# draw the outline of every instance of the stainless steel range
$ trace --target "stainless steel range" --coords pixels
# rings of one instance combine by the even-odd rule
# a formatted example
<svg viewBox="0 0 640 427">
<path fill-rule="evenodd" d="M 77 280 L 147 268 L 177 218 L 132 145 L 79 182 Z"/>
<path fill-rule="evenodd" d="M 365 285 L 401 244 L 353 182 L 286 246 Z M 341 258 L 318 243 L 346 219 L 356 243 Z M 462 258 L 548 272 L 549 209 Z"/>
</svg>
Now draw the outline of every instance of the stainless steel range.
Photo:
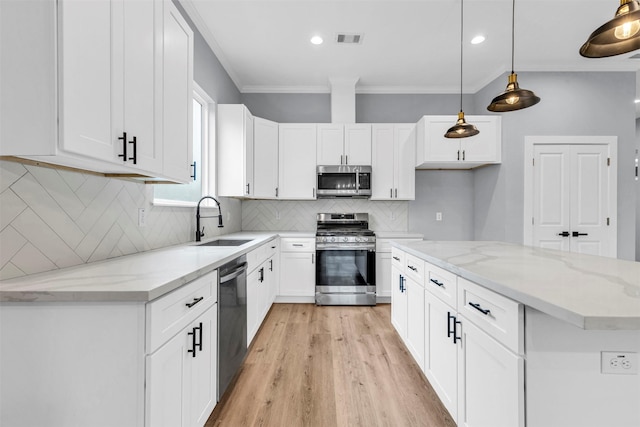
<svg viewBox="0 0 640 427">
<path fill-rule="evenodd" d="M 375 265 L 375 233 L 368 229 L 368 213 L 318 213 L 317 218 L 316 249 L 316 305 L 376 305 Z"/>
</svg>

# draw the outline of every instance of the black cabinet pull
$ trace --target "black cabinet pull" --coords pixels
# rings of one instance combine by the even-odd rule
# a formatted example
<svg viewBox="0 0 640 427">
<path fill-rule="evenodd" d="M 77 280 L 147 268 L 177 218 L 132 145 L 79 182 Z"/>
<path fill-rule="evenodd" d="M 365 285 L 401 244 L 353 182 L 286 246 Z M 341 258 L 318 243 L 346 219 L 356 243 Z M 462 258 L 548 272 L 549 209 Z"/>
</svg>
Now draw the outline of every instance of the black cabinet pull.
<svg viewBox="0 0 640 427">
<path fill-rule="evenodd" d="M 269 270 L 272 271 L 273 271 L 273 259 L 271 259 L 269 260 L 270 264 Z M 273 246 L 272 248 L 274 248 Z"/>
<path fill-rule="evenodd" d="M 123 144 L 123 153 L 118 155 L 119 158 L 120 156 L 123 160 L 123 162 L 126 162 L 127 160 L 127 133 L 125 132 L 123 132 L 123 136 L 122 137 L 118 137 L 118 140 L 122 140 Z"/>
<path fill-rule="evenodd" d="M 247 183 L 246 186 L 246 194 L 250 194 L 250 183 Z"/>
<path fill-rule="evenodd" d="M 489 315 L 490 311 L 489 309 L 485 309 L 481 308 L 480 304 L 469 302 L 470 307 L 471 306 L 485 315 Z"/>
<path fill-rule="evenodd" d="M 275 197 L 278 197 L 278 187 L 276 187 L 275 192 Z"/>
<path fill-rule="evenodd" d="M 191 165 L 191 166 L 193 169 L 193 175 L 190 176 L 195 182 L 197 178 L 196 177 L 196 161 L 194 161 Z"/>
<path fill-rule="evenodd" d="M 458 325 L 461 325 L 462 322 L 457 320 L 458 319 L 454 317 L 454 321 L 453 326 L 454 324 L 453 335 L 453 343 L 455 344 L 460 340 L 461 342 L 461 338 L 462 337 L 458 336 Z"/>
<path fill-rule="evenodd" d="M 435 279 L 430 279 L 430 281 L 440 287 L 443 287 L 444 285 L 444 284 L 440 282 Z"/>
<path fill-rule="evenodd" d="M 572 234 L 573 237 L 583 236 L 587 236 L 589 234 L 587 233 L 580 233 L 576 231 L 572 232 Z"/>
<path fill-rule="evenodd" d="M 458 150 L 457 153 L 457 159 L 459 162 L 460 158 L 460 150 Z"/>
<path fill-rule="evenodd" d="M 466 159 L 466 150 L 463 150 L 462 153 L 463 153 L 462 158 L 463 161 L 467 160 Z"/>
<path fill-rule="evenodd" d="M 259 282 L 263 282 L 264 280 L 264 267 L 263 267 L 259 269 Z"/>
<path fill-rule="evenodd" d="M 400 258 L 396 256 L 393 256 L 393 259 L 397 261 L 400 261 Z"/>
<path fill-rule="evenodd" d="M 194 298 L 194 300 L 190 303 L 189 303 L 184 304 L 189 308 L 191 308 L 200 302 L 205 298 L 203 297 L 199 297 L 201 298 Z"/>
<path fill-rule="evenodd" d="M 453 331 L 452 332 L 451 325 L 451 321 L 452 319 L 455 320 L 455 316 L 452 316 L 450 312 L 447 312 L 448 319 L 447 320 L 447 337 L 450 338 Z"/>
<path fill-rule="evenodd" d="M 202 342 L 203 330 L 203 326 L 202 322 L 200 322 L 198 327 L 197 328 L 199 331 L 199 339 L 197 343 L 198 349 L 200 351 L 202 351 Z"/>
<path fill-rule="evenodd" d="M 194 327 L 191 332 L 188 332 L 188 336 L 189 334 L 192 338 L 192 348 L 187 350 L 188 353 L 192 353 L 192 357 L 196 358 L 196 345 L 197 347 L 196 330 L 197 328 Z"/>
<path fill-rule="evenodd" d="M 568 231 L 564 231 L 560 233 L 558 233 L 559 236 L 566 237 L 570 236 L 570 233 Z"/>
<path fill-rule="evenodd" d="M 415 267 L 411 265 L 408 265 L 407 267 L 412 270 L 416 272 L 419 270 Z"/>
<path fill-rule="evenodd" d="M 393 198 L 393 188 L 391 188 L 390 191 L 390 198 Z"/>
<path fill-rule="evenodd" d="M 133 157 L 128 158 L 128 160 L 132 160 L 133 162 L 133 164 L 137 164 L 137 138 L 138 137 L 134 136 L 132 141 L 129 141 L 130 144 L 133 144 Z"/>
</svg>

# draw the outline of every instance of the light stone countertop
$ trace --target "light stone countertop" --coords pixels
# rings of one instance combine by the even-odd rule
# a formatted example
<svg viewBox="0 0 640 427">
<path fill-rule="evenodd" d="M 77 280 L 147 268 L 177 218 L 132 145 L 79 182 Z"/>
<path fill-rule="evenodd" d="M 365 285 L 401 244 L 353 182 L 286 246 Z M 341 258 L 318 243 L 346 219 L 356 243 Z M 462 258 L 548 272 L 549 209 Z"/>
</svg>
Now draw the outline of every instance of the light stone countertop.
<svg viewBox="0 0 640 427">
<path fill-rule="evenodd" d="M 640 330 L 640 262 L 630 261 L 537 248 L 501 242 L 479 241 L 424 241 L 404 243 L 393 241 L 392 245 L 422 259 L 478 284 L 549 315 L 584 329 L 607 330 Z"/>
<path fill-rule="evenodd" d="M 239 232 L 203 240 L 204 242 L 221 238 L 254 239 L 240 246 L 228 247 L 200 246 L 194 242 L 110 259 L 8 280 L 0 281 L 0 302 L 100 301 L 149 301 L 159 297 L 205 274 L 277 237 L 278 232 Z"/>
<path fill-rule="evenodd" d="M 423 234 L 417 233 L 406 232 L 398 231 L 375 231 L 376 238 L 383 239 L 422 239 L 424 238 Z"/>
</svg>

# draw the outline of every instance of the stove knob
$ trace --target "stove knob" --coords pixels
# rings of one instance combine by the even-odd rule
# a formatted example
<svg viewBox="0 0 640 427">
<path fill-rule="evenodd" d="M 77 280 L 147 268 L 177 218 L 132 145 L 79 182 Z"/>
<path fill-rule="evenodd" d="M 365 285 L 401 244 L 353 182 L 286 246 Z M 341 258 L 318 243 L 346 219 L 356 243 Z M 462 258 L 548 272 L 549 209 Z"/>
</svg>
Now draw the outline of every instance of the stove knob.
<svg viewBox="0 0 640 427">
<path fill-rule="evenodd" d="M 360 237 L 356 237 L 355 240 L 357 242 L 361 242 L 362 241 Z"/>
<path fill-rule="evenodd" d="M 348 242 L 349 240 L 349 238 L 348 237 L 344 237 L 343 240 L 344 242 Z"/>
<path fill-rule="evenodd" d="M 331 242 L 335 242 L 335 237 L 331 237 L 330 240 Z"/>
</svg>

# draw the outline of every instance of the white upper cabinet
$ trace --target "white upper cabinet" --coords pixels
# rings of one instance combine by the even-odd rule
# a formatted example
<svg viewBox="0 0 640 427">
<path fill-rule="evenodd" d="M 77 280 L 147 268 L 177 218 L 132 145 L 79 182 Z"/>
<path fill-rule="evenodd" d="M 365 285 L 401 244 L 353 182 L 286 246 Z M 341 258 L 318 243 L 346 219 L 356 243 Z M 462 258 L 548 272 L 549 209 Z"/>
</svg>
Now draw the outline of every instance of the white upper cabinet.
<svg viewBox="0 0 640 427">
<path fill-rule="evenodd" d="M 187 174 L 173 177 L 174 169 L 165 169 L 163 143 L 165 139 L 188 161 L 187 146 L 190 142 L 188 132 L 162 134 L 169 130 L 162 125 L 168 114 L 184 128 L 185 117 L 191 117 L 191 103 L 182 101 L 173 107 L 177 90 L 182 99 L 191 95 L 188 79 L 192 79 L 193 34 L 184 22 L 180 40 L 173 37 L 175 33 L 166 11 L 176 7 L 168 0 L 131 2 L 125 1 L 73 1 L 61 0 L 57 2 L 2 2 L 2 28 L 13 37 L 2 37 L 2 76 L 11 79 L 13 89 L 3 92 L 1 110 L 2 146 L 0 154 L 28 158 L 43 162 L 105 173 L 130 174 L 187 181 L 189 165 L 183 166 Z M 163 94 L 167 94 L 171 108 L 163 107 Z M 170 70 L 180 68 L 179 76 Z"/>
<path fill-rule="evenodd" d="M 371 124 L 317 124 L 317 165 L 371 165 Z"/>
<path fill-rule="evenodd" d="M 469 169 L 488 164 L 496 164 L 501 162 L 501 116 L 465 116 L 466 122 L 476 126 L 480 133 L 472 137 L 453 139 L 444 137 L 445 132 L 456 123 L 457 116 L 422 116 L 417 125 L 417 156 L 415 165 L 419 169 Z"/>
<path fill-rule="evenodd" d="M 296 199 L 303 200 L 316 198 L 316 124 L 279 124 L 279 199 Z"/>
<path fill-rule="evenodd" d="M 415 200 L 415 124 L 372 124 L 372 200 Z"/>
<path fill-rule="evenodd" d="M 220 104 L 217 109 L 218 157 L 217 165 L 218 185 L 218 195 L 229 197 L 253 197 L 254 139 L 254 118 L 246 107 L 241 104 Z"/>
<path fill-rule="evenodd" d="M 163 174 L 179 182 L 190 182 L 192 169 L 193 155 L 193 71 L 194 33 L 171 0 L 164 0 L 164 30 L 162 34 L 162 87 L 158 89 L 156 93 L 162 93 L 162 120 L 157 121 L 162 130 L 163 152 Z"/>
<path fill-rule="evenodd" d="M 254 120 L 254 184 L 253 197 L 264 199 L 272 199 L 278 197 L 278 123 L 261 118 L 255 117 Z"/>
</svg>

